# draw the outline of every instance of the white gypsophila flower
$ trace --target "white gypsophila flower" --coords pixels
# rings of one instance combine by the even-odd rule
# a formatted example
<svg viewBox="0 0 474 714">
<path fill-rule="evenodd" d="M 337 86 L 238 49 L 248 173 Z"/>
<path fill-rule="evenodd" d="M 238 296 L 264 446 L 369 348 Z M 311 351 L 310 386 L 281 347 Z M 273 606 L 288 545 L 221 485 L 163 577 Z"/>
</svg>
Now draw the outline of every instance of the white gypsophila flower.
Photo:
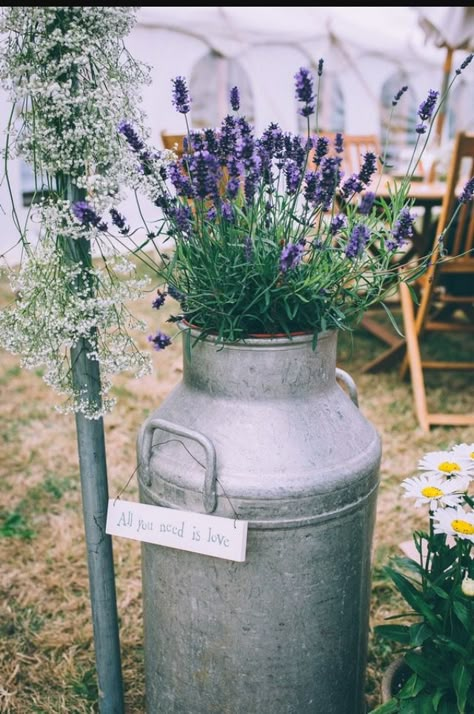
<svg viewBox="0 0 474 714">
<path fill-rule="evenodd" d="M 116 253 L 117 246 L 126 246 L 124 239 L 130 228 L 115 208 L 123 197 L 119 184 L 129 177 L 132 188 L 136 188 L 137 157 L 131 154 L 117 130 L 124 117 L 130 118 L 146 138 L 139 96 L 140 84 L 148 80 L 148 68 L 132 59 L 122 41 L 135 22 L 135 7 L 1 7 L 0 33 L 4 33 L 0 50 L 0 77 L 14 105 L 4 154 L 8 157 L 19 155 L 33 166 L 38 188 L 29 215 L 29 223 L 20 231 L 27 258 L 17 273 L 10 272 L 10 281 L 17 300 L 0 314 L 0 341 L 9 351 L 20 354 L 24 367 L 42 369 L 45 381 L 65 397 L 61 409 L 79 411 L 94 419 L 112 408 L 110 376 L 129 369 L 139 376 L 150 371 L 150 356 L 139 351 L 128 330 L 143 330 L 147 327 L 131 315 L 125 304 L 141 296 L 148 283 L 133 277 L 134 266 Z M 101 390 L 94 403 L 90 403 L 91 394 L 73 387 L 69 350 L 85 339 L 90 359 L 100 362 Z M 28 230 L 35 230 L 40 229 L 37 251 L 28 243 Z M 100 254 L 103 264 L 91 266 L 90 254 Z M 152 177 L 147 194 L 153 196 Z M 155 157 L 158 169 L 162 158 Z"/>
<path fill-rule="evenodd" d="M 434 451 L 424 455 L 418 463 L 418 468 L 423 471 L 435 472 L 444 476 L 474 476 L 474 462 L 470 463 L 467 459 L 455 458 L 452 451 Z"/>
<path fill-rule="evenodd" d="M 436 473 L 427 473 L 417 477 L 406 478 L 401 485 L 405 490 L 404 497 L 415 498 L 415 507 L 420 507 L 425 505 L 429 505 L 430 510 L 435 510 L 439 505 L 453 507 L 461 503 L 469 484 L 469 478 L 463 477 L 456 477 L 447 479 Z"/>
<path fill-rule="evenodd" d="M 469 444 L 465 443 L 455 445 L 451 451 L 453 458 L 458 458 L 464 461 L 471 462 L 474 466 L 474 443 Z"/>
<path fill-rule="evenodd" d="M 470 511 L 468 512 L 459 506 L 456 508 L 446 508 L 436 510 L 432 517 L 434 533 L 437 534 L 439 533 L 449 535 L 468 540 L 474 543 L 474 512 Z"/>
<path fill-rule="evenodd" d="M 148 79 L 147 68 L 133 60 L 124 49 L 122 39 L 135 23 L 135 7 L 29 7 L 27 13 L 24 8 L 7 7 L 3 9 L 0 32 L 7 33 L 0 63 L 0 77 L 10 93 L 11 100 L 21 107 L 15 121 L 17 127 L 15 145 L 17 152 L 41 171 L 54 175 L 59 172 L 73 176 L 82 176 L 92 172 L 106 175 L 113 182 L 113 172 L 127 157 L 116 137 L 116 127 L 124 116 L 133 116 L 135 122 L 141 123 L 139 85 Z"/>
<path fill-rule="evenodd" d="M 148 279 L 133 279 L 134 266 L 122 256 L 109 256 L 106 267 L 91 267 L 86 276 L 83 265 L 65 261 L 52 240 L 43 237 L 35 253 L 25 261 L 18 273 L 11 273 L 11 284 L 16 296 L 16 301 L 0 313 L 0 340 L 6 349 L 21 356 L 22 366 L 31 369 L 40 368 L 44 371 L 43 380 L 64 396 L 66 409 L 83 412 L 87 416 L 94 418 L 106 412 L 113 404 L 108 395 L 110 376 L 122 371 L 133 371 L 138 377 L 150 372 L 151 366 L 150 356 L 137 348 L 128 330 L 145 330 L 146 326 L 131 315 L 124 303 L 137 299 L 149 285 Z M 97 359 L 101 367 L 102 403 L 98 409 L 87 402 L 87 398 L 73 387 L 69 352 L 82 338 L 88 342 L 91 358 Z M 116 276 L 114 270 L 115 260 L 119 264 L 121 277 Z"/>
</svg>

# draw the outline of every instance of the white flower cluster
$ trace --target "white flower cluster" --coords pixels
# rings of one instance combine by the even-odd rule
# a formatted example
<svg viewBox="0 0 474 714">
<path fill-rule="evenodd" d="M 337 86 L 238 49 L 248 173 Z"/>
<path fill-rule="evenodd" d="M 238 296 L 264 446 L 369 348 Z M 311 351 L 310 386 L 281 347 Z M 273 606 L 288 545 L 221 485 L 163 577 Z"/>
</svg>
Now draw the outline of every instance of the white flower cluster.
<svg viewBox="0 0 474 714">
<path fill-rule="evenodd" d="M 117 129 L 124 118 L 128 118 L 143 131 L 139 87 L 147 78 L 147 70 L 130 56 L 122 41 L 135 22 L 135 7 L 28 6 L 1 8 L 0 78 L 8 89 L 13 106 L 7 154 L 17 153 L 33 166 L 46 197 L 33 205 L 25 231 L 19 231 L 27 256 L 18 273 L 9 274 L 16 301 L 0 314 L 0 342 L 10 351 L 20 354 L 25 368 L 43 368 L 45 381 L 66 397 L 63 407 L 96 419 L 114 404 L 108 395 L 111 375 L 130 369 L 139 376 L 150 370 L 150 358 L 138 350 L 128 330 L 146 327 L 130 315 L 125 303 L 141 295 L 146 284 L 133 278 L 134 266 L 115 252 L 129 230 L 124 218 L 114 209 L 121 198 L 119 186 L 123 179 L 136 174 L 136 161 Z M 75 387 L 71 367 L 70 350 L 86 343 L 89 358 L 100 362 L 101 394 L 92 398 L 81 388 Z M 26 231 L 39 223 L 38 249 L 31 249 Z M 100 268 L 92 263 L 91 254 L 101 255 Z M 115 224 L 115 237 L 109 230 Z"/>
<path fill-rule="evenodd" d="M 419 462 L 419 470 L 423 472 L 420 476 L 405 479 L 401 484 L 405 491 L 405 496 L 415 498 L 415 506 L 429 505 L 434 533 L 441 533 L 474 543 L 474 510 L 472 506 L 473 502 L 468 493 L 469 487 L 474 478 L 474 444 L 458 444 L 450 451 L 439 451 L 427 453 Z"/>
<path fill-rule="evenodd" d="M 110 409 L 114 402 L 108 396 L 111 375 L 132 368 L 139 377 L 150 371 L 150 356 L 139 351 L 129 333 L 129 329 L 144 329 L 145 325 L 133 317 L 127 309 L 125 303 L 140 296 L 149 282 L 145 279 L 117 279 L 116 273 L 134 274 L 134 265 L 121 256 L 108 258 L 106 268 L 92 267 L 86 270 L 82 263 L 66 261 L 58 251 L 55 242 L 48 238 L 42 238 L 35 253 L 26 259 L 18 273 L 11 273 L 11 286 L 16 296 L 16 301 L 0 313 L 0 341 L 10 352 L 22 354 L 22 366 L 30 369 L 41 368 L 44 372 L 43 379 L 65 397 L 61 411 L 80 411 L 90 418 L 97 418 Z M 73 388 L 69 350 L 82 339 L 86 339 L 90 349 L 88 356 L 100 363 L 102 388 L 101 406 L 91 405 L 79 391 Z"/>
<path fill-rule="evenodd" d="M 11 100 L 16 106 L 16 151 L 43 173 L 53 176 L 59 172 L 77 177 L 92 173 L 104 173 L 120 165 L 127 155 L 116 135 L 117 126 L 124 117 L 133 117 L 136 122 L 139 100 L 138 87 L 148 78 L 144 67 L 132 59 L 124 47 L 122 38 L 133 27 L 135 7 L 29 7 L 9 7 L 3 8 L 0 32 L 7 33 L 0 66 L 0 77 L 10 91 Z"/>
</svg>

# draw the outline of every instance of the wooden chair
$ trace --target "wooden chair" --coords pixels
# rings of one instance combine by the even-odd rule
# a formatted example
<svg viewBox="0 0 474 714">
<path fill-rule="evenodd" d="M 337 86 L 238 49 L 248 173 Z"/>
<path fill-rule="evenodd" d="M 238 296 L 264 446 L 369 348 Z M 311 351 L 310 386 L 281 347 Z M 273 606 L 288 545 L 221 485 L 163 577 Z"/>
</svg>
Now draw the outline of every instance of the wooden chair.
<svg viewBox="0 0 474 714">
<path fill-rule="evenodd" d="M 181 157 L 183 153 L 183 141 L 186 135 L 184 134 L 174 134 L 162 131 L 161 136 L 164 148 L 170 150 L 174 151 L 178 157 Z"/>
<path fill-rule="evenodd" d="M 363 156 L 368 152 L 373 152 L 377 157 L 381 156 L 381 148 L 379 140 L 377 136 L 372 134 L 362 135 L 356 135 L 344 134 L 344 141 L 343 168 L 346 176 L 354 173 L 358 173 L 361 167 Z M 377 168 L 380 169 L 379 163 Z"/>
<path fill-rule="evenodd" d="M 463 203 L 455 221 L 446 234 L 443 242 L 448 254 L 445 260 L 439 260 L 439 237 L 447 227 L 458 200 L 459 193 L 465 181 L 474 175 L 474 134 L 459 133 L 456 139 L 446 189 L 433 248 L 433 256 L 428 269 L 415 287 L 421 297 L 416 312 L 409 288 L 405 284 L 401 285 L 400 293 L 407 352 L 401 368 L 402 377 L 410 370 L 416 413 L 421 427 L 428 432 L 430 425 L 474 425 L 474 414 L 430 413 L 427 405 L 424 370 L 428 369 L 445 370 L 474 370 L 474 362 L 426 359 L 422 356 L 423 338 L 427 332 L 455 332 L 463 334 L 474 333 L 474 202 Z"/>
</svg>

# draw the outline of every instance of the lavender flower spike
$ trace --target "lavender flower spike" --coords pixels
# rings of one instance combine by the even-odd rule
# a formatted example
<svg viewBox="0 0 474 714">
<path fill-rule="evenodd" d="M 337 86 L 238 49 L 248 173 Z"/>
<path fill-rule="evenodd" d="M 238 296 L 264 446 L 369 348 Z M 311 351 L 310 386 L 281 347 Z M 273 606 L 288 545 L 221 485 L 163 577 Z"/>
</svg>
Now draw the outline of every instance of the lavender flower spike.
<svg viewBox="0 0 474 714">
<path fill-rule="evenodd" d="M 346 256 L 352 259 L 358 257 L 362 254 L 370 236 L 370 230 L 363 224 L 357 224 L 353 229 L 346 248 Z"/>
<path fill-rule="evenodd" d="M 364 215 L 369 215 L 373 207 L 376 198 L 376 194 L 368 190 L 362 197 L 359 206 L 358 210 L 359 214 Z"/>
<path fill-rule="evenodd" d="M 148 341 L 153 344 L 153 348 L 157 351 L 161 351 L 171 344 L 171 338 L 163 332 L 159 331 L 155 335 L 151 335 L 148 337 Z"/>
<path fill-rule="evenodd" d="M 296 85 L 296 99 L 304 104 L 302 108 L 298 110 L 302 116 L 307 117 L 315 113 L 315 97 L 313 89 L 313 76 L 307 68 L 302 67 L 295 75 Z"/>
<path fill-rule="evenodd" d="M 392 106 L 396 106 L 403 95 L 408 89 L 408 88 L 407 84 L 401 87 L 401 88 L 395 95 L 392 101 Z"/>
<path fill-rule="evenodd" d="M 230 94 L 230 103 L 232 108 L 235 112 L 239 111 L 240 107 L 240 96 L 239 91 L 237 86 L 235 86 L 231 89 Z"/>
<path fill-rule="evenodd" d="M 167 294 L 166 292 L 162 292 L 161 290 L 157 290 L 157 297 L 153 300 L 152 304 L 152 308 L 157 310 L 161 308 L 165 302 Z"/>
<path fill-rule="evenodd" d="M 172 80 L 173 86 L 172 102 L 178 112 L 186 115 L 190 110 L 191 100 L 187 86 L 186 81 L 184 77 L 179 76 Z"/>
<path fill-rule="evenodd" d="M 303 254 L 304 246 L 300 243 L 296 244 L 290 243 L 282 250 L 280 258 L 280 269 L 282 273 L 286 273 L 290 269 L 294 269 L 301 262 Z"/>
<path fill-rule="evenodd" d="M 107 231 L 108 226 L 90 205 L 87 201 L 79 201 L 72 204 L 71 208 L 72 212 L 79 222 L 86 228 L 95 227 L 101 231 Z"/>
<path fill-rule="evenodd" d="M 122 134 L 125 138 L 132 149 L 134 151 L 139 155 L 145 148 L 145 144 L 140 138 L 131 124 L 125 120 L 120 122 L 118 128 L 118 132 Z"/>
<path fill-rule="evenodd" d="M 422 121 L 427 121 L 431 118 L 438 98 L 439 92 L 435 90 L 429 90 L 427 99 L 422 102 L 419 107 L 418 111 L 418 115 Z"/>
<path fill-rule="evenodd" d="M 472 177 L 466 184 L 463 189 L 459 198 L 459 203 L 466 203 L 470 202 L 473 198 L 474 194 L 474 177 Z"/>
</svg>

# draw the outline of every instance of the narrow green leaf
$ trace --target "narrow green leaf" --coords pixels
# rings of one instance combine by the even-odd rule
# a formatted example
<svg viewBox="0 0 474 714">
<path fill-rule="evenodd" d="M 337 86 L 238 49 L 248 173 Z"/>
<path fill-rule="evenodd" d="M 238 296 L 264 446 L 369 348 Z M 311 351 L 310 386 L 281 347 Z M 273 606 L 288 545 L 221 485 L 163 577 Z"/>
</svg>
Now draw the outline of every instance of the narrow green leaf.
<svg viewBox="0 0 474 714">
<path fill-rule="evenodd" d="M 399 706 L 397 700 L 393 698 L 387 702 L 377 707 L 370 712 L 370 714 L 397 714 L 399 711 Z"/>
<path fill-rule="evenodd" d="M 452 604 L 453 610 L 457 618 L 468 632 L 471 632 L 473 625 L 472 619 L 469 610 L 464 603 L 457 600 L 454 600 Z"/>
<path fill-rule="evenodd" d="M 467 698 L 472 679 L 472 673 L 467 668 L 463 662 L 457 662 L 452 673 L 452 678 L 456 696 L 459 714 L 465 714 Z"/>
<path fill-rule="evenodd" d="M 384 639 L 386 639 L 404 644 L 410 644 L 410 628 L 405 625 L 379 625 L 374 628 L 376 635 Z"/>
</svg>

